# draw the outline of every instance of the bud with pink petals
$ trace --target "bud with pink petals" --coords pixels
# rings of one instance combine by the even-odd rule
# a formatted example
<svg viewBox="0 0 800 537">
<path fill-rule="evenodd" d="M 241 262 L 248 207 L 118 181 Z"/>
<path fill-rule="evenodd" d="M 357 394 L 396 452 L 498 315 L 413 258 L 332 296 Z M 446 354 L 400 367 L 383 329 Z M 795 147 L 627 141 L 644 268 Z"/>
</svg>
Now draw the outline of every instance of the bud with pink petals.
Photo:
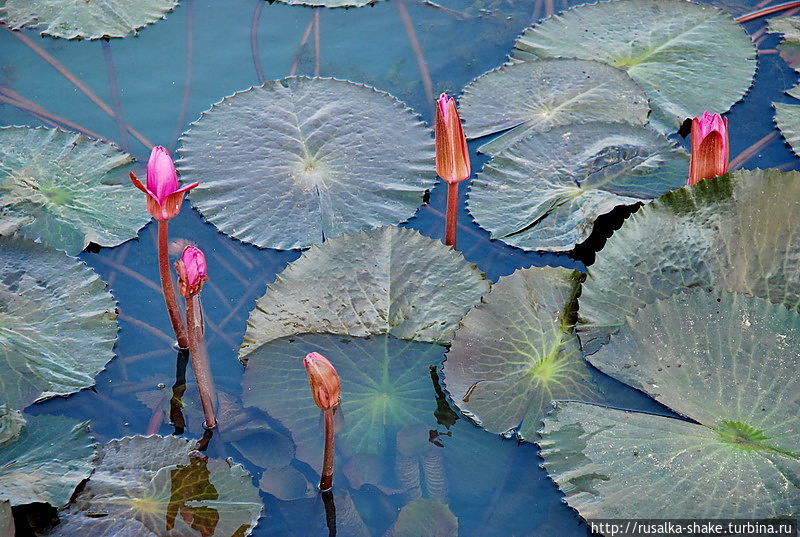
<svg viewBox="0 0 800 537">
<path fill-rule="evenodd" d="M 160 221 L 166 221 L 178 215 L 186 192 L 200 185 L 196 182 L 179 189 L 177 173 L 172 160 L 167 150 L 161 146 L 155 146 L 152 151 L 147 166 L 146 186 L 142 184 L 135 174 L 131 172 L 130 177 L 134 185 L 145 193 L 147 197 L 147 209 L 153 217 Z"/>
<path fill-rule="evenodd" d="M 728 173 L 729 164 L 729 143 L 728 122 L 727 118 L 723 119 L 719 114 L 711 114 L 707 112 L 703 112 L 702 116 L 693 118 L 691 129 L 691 154 L 689 178 L 687 184 L 692 185 L 704 179 L 711 178 Z"/>
<path fill-rule="evenodd" d="M 454 99 L 443 93 L 437 101 L 436 113 L 435 138 L 436 172 L 443 180 L 449 183 L 456 183 L 466 180 L 471 175 L 471 170 L 468 149 L 460 118 Z"/>
<path fill-rule="evenodd" d="M 184 250 L 180 258 L 175 264 L 175 268 L 178 274 L 179 282 L 179 292 L 183 297 L 189 298 L 195 295 L 201 291 L 204 281 L 208 280 L 207 273 L 207 267 L 205 257 L 202 251 L 198 248 L 194 246 L 187 246 Z"/>
<path fill-rule="evenodd" d="M 321 410 L 330 410 L 334 408 L 339 404 L 340 398 L 340 380 L 337 371 L 328 359 L 316 352 L 313 352 L 308 354 L 304 360 L 304 366 L 307 372 L 314 402 Z"/>
</svg>

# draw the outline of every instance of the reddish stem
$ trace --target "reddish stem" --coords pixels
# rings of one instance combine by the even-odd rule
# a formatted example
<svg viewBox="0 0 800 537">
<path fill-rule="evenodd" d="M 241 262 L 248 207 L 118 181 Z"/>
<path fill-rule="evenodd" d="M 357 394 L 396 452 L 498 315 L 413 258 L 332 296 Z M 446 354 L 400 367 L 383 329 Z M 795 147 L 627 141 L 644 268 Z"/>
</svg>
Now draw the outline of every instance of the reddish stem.
<svg viewBox="0 0 800 537">
<path fill-rule="evenodd" d="M 198 294 L 186 299 L 186 310 L 189 339 L 189 345 L 192 367 L 195 377 L 205 418 L 205 424 L 208 429 L 214 428 L 217 424 L 213 403 L 214 397 L 214 389 L 206 346 L 203 334 L 203 323 Z"/>
<path fill-rule="evenodd" d="M 765 8 L 746 14 L 735 19 L 736 23 L 743 23 L 762 17 L 797 7 L 800 7 L 800 1 L 793 1 Z"/>
<path fill-rule="evenodd" d="M 177 341 L 179 347 L 185 349 L 189 346 L 185 327 L 179 311 L 174 288 L 169 264 L 168 247 L 168 221 L 164 221 L 158 220 L 158 256 L 161 286 L 170 319 Z"/>
<path fill-rule="evenodd" d="M 334 468 L 334 415 L 335 409 L 323 410 L 324 416 L 325 444 L 324 451 L 322 471 L 320 483 L 319 487 L 322 492 L 332 489 Z"/>
<path fill-rule="evenodd" d="M 454 250 L 456 247 L 457 223 L 458 201 L 458 183 L 448 183 L 447 207 L 446 214 L 445 244 L 451 246 Z"/>
</svg>

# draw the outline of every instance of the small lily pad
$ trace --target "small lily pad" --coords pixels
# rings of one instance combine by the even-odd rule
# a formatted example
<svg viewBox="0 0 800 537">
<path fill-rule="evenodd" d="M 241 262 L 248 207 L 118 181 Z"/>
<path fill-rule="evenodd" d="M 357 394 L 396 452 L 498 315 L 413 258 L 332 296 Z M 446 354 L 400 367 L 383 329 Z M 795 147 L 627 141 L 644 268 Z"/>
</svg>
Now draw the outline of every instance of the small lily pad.
<svg viewBox="0 0 800 537">
<path fill-rule="evenodd" d="M 542 416 L 552 399 L 588 397 L 594 392 L 588 366 L 582 356 L 578 339 L 572 329 L 580 278 L 579 273 L 561 268 L 530 268 L 519 270 L 510 276 L 501 278 L 481 304 L 467 314 L 456 334 L 444 365 L 445 383 L 455 403 L 464 413 L 489 432 L 508 434 L 519 427 L 518 436 L 527 439 L 534 437 Z"/>
<path fill-rule="evenodd" d="M 675 132 L 686 118 L 697 116 L 708 109 L 722 114 L 743 97 L 752 83 L 756 70 L 755 47 L 747 34 L 725 11 L 712 6 L 679 0 L 616 0 L 578 6 L 526 30 L 516 43 L 516 56 L 521 59 L 544 58 L 575 58 L 600 61 L 625 71 L 645 92 L 652 108 L 651 123 L 663 133 Z"/>
<path fill-rule="evenodd" d="M 390 537 L 456 537 L 458 533 L 458 520 L 445 503 L 433 499 L 422 498 L 410 501 L 401 509 L 397 519 L 387 534 Z"/>
<path fill-rule="evenodd" d="M 128 185 L 127 173 L 134 158 L 110 144 L 58 129 L 17 127 L 0 127 L 0 219 L 14 219 L 19 232 L 32 239 L 45 242 L 72 255 L 79 254 L 90 242 L 102 246 L 115 246 L 136 236 L 138 231 L 150 220 L 143 196 Z"/>
<path fill-rule="evenodd" d="M 483 75 L 466 87 L 459 103 L 464 122 L 465 133 L 470 140 L 509 130 L 479 148 L 482 153 L 496 154 L 516 141 L 531 133 L 540 133 L 559 126 L 592 122 L 625 122 L 635 125 L 645 125 L 650 111 L 646 96 L 631 78 L 621 71 L 598 62 L 579 60 L 558 59 L 512 63 Z"/>
<path fill-rule="evenodd" d="M 479 224 L 490 232 L 492 237 L 526 250 L 569 251 L 589 237 L 597 218 L 618 206 L 647 201 L 686 184 L 688 161 L 686 153 L 652 128 L 609 123 L 589 123 L 555 128 L 542 134 L 533 134 L 521 139 L 495 155 L 470 185 L 468 208 Z"/>
<path fill-rule="evenodd" d="M 105 37 L 121 37 L 132 34 L 136 35 L 137 30 L 162 18 L 178 4 L 178 0 L 106 0 L 102 1 L 48 0 L 3 0 L 0 4 L 0 20 L 14 30 L 25 28 L 41 29 L 42 35 L 71 39 L 78 38 L 98 39 Z"/>
<path fill-rule="evenodd" d="M 258 301 L 248 320 L 248 326 L 239 356 L 245 358 L 256 347 L 271 340 L 300 333 L 323 332 L 360 336 L 389 333 L 399 338 L 447 343 L 461 317 L 488 291 L 489 285 L 484 276 L 475 266 L 465 261 L 462 255 L 439 242 L 423 236 L 416 231 L 392 226 L 346 235 L 313 247 L 286 268 Z"/>
<path fill-rule="evenodd" d="M 800 104 L 792 104 L 788 103 L 774 102 L 773 105 L 775 109 L 775 122 L 786 140 L 796 155 L 800 155 Z M 785 93 L 797 99 L 800 99 L 800 84 Z"/>
<path fill-rule="evenodd" d="M 0 238 L 0 400 L 15 408 L 23 408 L 35 401 L 59 395 L 67 395 L 94 384 L 94 378 L 112 358 L 117 329 L 115 301 L 95 272 L 82 263 L 45 245 L 17 236 Z"/>
<path fill-rule="evenodd" d="M 237 93 L 216 104 L 199 119 L 183 137 L 178 164 L 181 174 L 201 182 L 191 199 L 204 216 L 222 232 L 258 246 L 284 249 L 303 248 L 349 231 L 358 231 L 401 222 L 413 216 L 425 194 L 436 182 L 433 171 L 433 143 L 429 131 L 405 105 L 393 97 L 371 87 L 335 79 L 290 77 Z"/>
</svg>

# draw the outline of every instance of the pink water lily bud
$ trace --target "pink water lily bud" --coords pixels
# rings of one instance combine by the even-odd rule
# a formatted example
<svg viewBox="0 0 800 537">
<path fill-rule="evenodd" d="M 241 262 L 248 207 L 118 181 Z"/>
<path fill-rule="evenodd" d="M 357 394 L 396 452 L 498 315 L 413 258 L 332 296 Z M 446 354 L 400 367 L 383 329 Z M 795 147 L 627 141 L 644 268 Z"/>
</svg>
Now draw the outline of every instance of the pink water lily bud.
<svg viewBox="0 0 800 537">
<path fill-rule="evenodd" d="M 702 116 L 693 118 L 691 129 L 691 155 L 688 185 L 693 185 L 701 180 L 715 177 L 727 173 L 729 165 L 729 143 L 728 122 L 727 118 L 723 119 L 719 114 L 711 114 L 705 111 Z"/>
<path fill-rule="evenodd" d="M 146 187 L 132 171 L 130 177 L 134 185 L 145 193 L 147 197 L 147 208 L 151 215 L 158 220 L 163 221 L 168 220 L 178 215 L 185 193 L 199 185 L 198 181 L 179 189 L 177 174 L 173 161 L 167 150 L 161 146 L 155 146 L 152 151 L 148 162 L 146 176 Z"/>
<path fill-rule="evenodd" d="M 179 291 L 182 296 L 186 298 L 190 298 L 200 292 L 204 281 L 208 280 L 207 273 L 207 267 L 205 257 L 202 251 L 198 248 L 194 246 L 187 246 L 184 250 L 180 258 L 174 265 L 178 274 L 179 282 Z"/>
<path fill-rule="evenodd" d="M 340 398 L 340 380 L 337 372 L 332 363 L 319 353 L 313 352 L 308 354 L 304 360 L 304 366 L 307 372 L 314 402 L 321 410 L 331 410 L 339 404 Z"/>
<path fill-rule="evenodd" d="M 454 99 L 443 93 L 437 101 L 435 135 L 436 173 L 445 181 L 452 184 L 466 180 L 471 174 L 470 162 L 466 139 L 463 130 L 461 122 Z"/>
</svg>

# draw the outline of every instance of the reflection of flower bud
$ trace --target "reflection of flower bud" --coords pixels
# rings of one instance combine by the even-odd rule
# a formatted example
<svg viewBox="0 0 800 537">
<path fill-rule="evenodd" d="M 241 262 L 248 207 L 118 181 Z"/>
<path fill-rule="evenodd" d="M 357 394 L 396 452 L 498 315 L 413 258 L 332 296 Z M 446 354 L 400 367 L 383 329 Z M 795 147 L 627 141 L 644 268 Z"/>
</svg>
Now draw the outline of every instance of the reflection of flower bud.
<svg viewBox="0 0 800 537">
<path fill-rule="evenodd" d="M 693 118 L 691 129 L 691 155 L 688 185 L 693 185 L 701 180 L 715 177 L 727 173 L 729 164 L 729 143 L 728 120 L 723 118 L 718 114 L 711 114 L 705 111 L 701 116 Z"/>
<path fill-rule="evenodd" d="M 189 298 L 199 293 L 203 286 L 203 282 L 207 280 L 207 269 L 205 257 L 203 253 L 199 248 L 192 246 L 187 246 L 184 250 L 180 258 L 175 264 L 175 268 L 178 274 L 179 282 L 179 291 L 182 296 Z"/>
<path fill-rule="evenodd" d="M 147 197 L 147 209 L 154 218 L 163 221 L 171 219 L 179 214 L 181 205 L 186 192 L 196 187 L 200 183 L 196 182 L 179 189 L 177 174 L 172 160 L 167 150 L 161 146 L 155 146 L 152 151 L 147 166 L 146 186 L 143 185 L 136 175 L 131 172 L 130 177 L 134 185 L 145 193 Z"/>
<path fill-rule="evenodd" d="M 333 365 L 325 357 L 318 353 L 313 352 L 308 354 L 304 360 L 304 365 L 307 372 L 314 402 L 321 410 L 330 410 L 340 403 L 340 380 L 337 372 Z"/>
<path fill-rule="evenodd" d="M 471 173 L 469 155 L 466 140 L 454 99 L 443 93 L 437 101 L 435 132 L 436 172 L 447 183 L 457 183 L 467 179 Z"/>
</svg>

